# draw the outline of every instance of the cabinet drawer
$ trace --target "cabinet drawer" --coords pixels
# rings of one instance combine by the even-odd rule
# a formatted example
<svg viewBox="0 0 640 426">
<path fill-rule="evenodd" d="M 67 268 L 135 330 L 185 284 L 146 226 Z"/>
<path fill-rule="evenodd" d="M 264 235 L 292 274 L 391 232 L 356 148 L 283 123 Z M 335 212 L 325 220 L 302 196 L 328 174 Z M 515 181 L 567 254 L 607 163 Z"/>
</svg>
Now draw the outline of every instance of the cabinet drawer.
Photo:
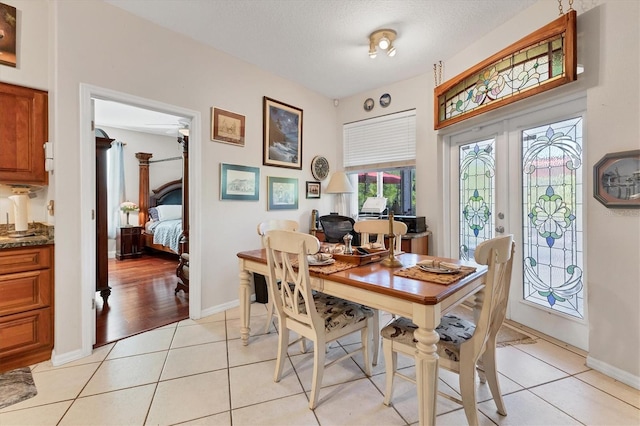
<svg viewBox="0 0 640 426">
<path fill-rule="evenodd" d="M 35 351 L 52 347 L 52 333 L 51 310 L 50 307 L 3 317 L 0 318 L 0 365 L 2 358 L 17 354 L 25 353 L 29 351 Z"/>
<path fill-rule="evenodd" d="M 52 264 L 51 248 L 47 246 L 42 246 L 38 247 L 33 247 L 14 249 L 0 250 L 0 274 L 5 274 L 17 272 L 22 272 L 50 268 Z"/>
<path fill-rule="evenodd" d="M 4 275 L 0 275 L 0 316 L 6 315 L 28 310 L 51 306 L 51 283 L 50 270 L 40 270 Z"/>
</svg>

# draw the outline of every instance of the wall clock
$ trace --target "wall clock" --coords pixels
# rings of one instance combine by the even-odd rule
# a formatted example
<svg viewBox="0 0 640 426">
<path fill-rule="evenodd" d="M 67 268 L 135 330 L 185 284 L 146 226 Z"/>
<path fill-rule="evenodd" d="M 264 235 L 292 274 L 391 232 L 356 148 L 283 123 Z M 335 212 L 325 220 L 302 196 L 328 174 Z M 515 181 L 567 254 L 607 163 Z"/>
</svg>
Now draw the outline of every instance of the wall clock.
<svg viewBox="0 0 640 426">
<path fill-rule="evenodd" d="M 311 170 L 312 174 L 315 179 L 320 181 L 324 180 L 328 176 L 330 169 L 328 161 L 325 157 L 321 156 L 315 156 L 311 163 Z"/>
</svg>

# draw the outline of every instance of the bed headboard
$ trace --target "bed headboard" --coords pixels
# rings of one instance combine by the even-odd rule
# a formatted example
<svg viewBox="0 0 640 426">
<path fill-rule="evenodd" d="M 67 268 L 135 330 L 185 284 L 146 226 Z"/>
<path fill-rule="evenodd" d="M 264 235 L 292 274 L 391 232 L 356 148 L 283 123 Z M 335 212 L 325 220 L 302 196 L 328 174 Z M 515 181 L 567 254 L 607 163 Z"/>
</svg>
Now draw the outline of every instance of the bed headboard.
<svg viewBox="0 0 640 426">
<path fill-rule="evenodd" d="M 152 193 L 149 198 L 149 207 L 155 207 L 159 205 L 182 205 L 182 179 L 178 179 L 167 183 L 152 191 Z"/>
</svg>

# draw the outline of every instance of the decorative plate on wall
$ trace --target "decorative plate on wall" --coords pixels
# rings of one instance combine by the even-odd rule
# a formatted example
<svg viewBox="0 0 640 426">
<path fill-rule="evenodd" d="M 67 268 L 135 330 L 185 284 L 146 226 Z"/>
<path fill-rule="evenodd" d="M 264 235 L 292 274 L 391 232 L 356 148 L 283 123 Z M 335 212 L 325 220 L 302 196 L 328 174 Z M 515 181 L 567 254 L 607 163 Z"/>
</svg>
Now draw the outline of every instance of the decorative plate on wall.
<svg viewBox="0 0 640 426">
<path fill-rule="evenodd" d="M 328 176 L 330 169 L 328 161 L 325 157 L 321 156 L 317 156 L 312 159 L 311 165 L 311 170 L 312 174 L 315 179 L 320 181 L 324 180 Z"/>
<path fill-rule="evenodd" d="M 380 97 L 379 102 L 381 107 L 386 108 L 391 102 L 391 97 L 387 92 Z"/>
<path fill-rule="evenodd" d="M 373 99 L 371 98 L 367 98 L 369 99 L 366 99 L 363 105 L 364 110 L 367 111 L 371 111 L 374 107 L 375 103 Z"/>
</svg>

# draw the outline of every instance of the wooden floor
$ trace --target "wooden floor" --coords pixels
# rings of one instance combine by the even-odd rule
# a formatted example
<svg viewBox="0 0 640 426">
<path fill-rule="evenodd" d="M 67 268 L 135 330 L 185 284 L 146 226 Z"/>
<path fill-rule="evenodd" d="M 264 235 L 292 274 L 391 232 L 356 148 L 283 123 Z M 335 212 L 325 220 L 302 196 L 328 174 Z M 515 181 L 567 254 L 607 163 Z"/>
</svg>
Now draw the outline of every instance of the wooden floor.
<svg viewBox="0 0 640 426">
<path fill-rule="evenodd" d="M 140 258 L 123 260 L 109 259 L 108 267 L 111 292 L 106 305 L 98 294 L 96 310 L 96 347 L 127 337 L 188 318 L 188 295 L 181 291 L 176 295 L 174 291 L 177 283 L 176 270 L 178 263 L 177 255 L 158 253 L 152 255 L 144 254 Z"/>
</svg>

